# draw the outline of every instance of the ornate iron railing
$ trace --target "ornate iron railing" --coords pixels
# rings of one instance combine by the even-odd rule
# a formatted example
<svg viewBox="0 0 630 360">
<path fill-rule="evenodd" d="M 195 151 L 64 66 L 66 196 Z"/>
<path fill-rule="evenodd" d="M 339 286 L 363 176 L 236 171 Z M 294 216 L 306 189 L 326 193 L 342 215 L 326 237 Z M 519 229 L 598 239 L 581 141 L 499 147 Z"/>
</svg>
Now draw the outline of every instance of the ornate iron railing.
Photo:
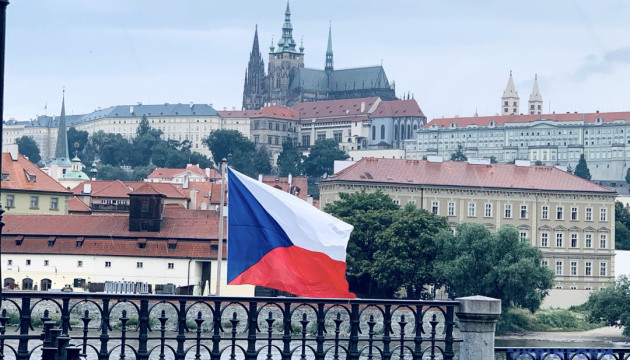
<svg viewBox="0 0 630 360">
<path fill-rule="evenodd" d="M 529 347 L 495 347 L 495 353 L 498 358 L 509 360 L 570 360 L 626 360 L 630 359 L 630 348 L 617 348 L 595 347 L 581 346 L 578 342 L 574 347 L 568 348 L 540 347 L 535 348 Z"/>
<path fill-rule="evenodd" d="M 287 298 L 242 298 L 158 295 L 131 295 L 91 293 L 5 292 L 2 296 L 0 320 L 0 359 L 72 359 L 80 356 L 101 360 L 115 358 L 158 359 L 289 359 L 293 358 L 322 360 L 327 359 L 454 359 L 453 325 L 456 301 L 360 300 Z"/>
</svg>

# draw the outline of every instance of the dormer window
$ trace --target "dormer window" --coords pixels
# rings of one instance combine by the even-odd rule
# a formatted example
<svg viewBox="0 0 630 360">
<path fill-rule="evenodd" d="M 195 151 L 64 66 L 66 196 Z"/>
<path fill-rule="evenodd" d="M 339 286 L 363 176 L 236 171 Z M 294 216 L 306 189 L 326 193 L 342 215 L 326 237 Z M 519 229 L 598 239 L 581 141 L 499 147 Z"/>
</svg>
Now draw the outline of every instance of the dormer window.
<svg viewBox="0 0 630 360">
<path fill-rule="evenodd" d="M 9 179 L 9 174 L 2 173 L 1 178 L 2 181 L 8 181 Z"/>
<path fill-rule="evenodd" d="M 490 121 L 489 126 L 492 127 L 496 126 L 496 121 Z"/>
</svg>

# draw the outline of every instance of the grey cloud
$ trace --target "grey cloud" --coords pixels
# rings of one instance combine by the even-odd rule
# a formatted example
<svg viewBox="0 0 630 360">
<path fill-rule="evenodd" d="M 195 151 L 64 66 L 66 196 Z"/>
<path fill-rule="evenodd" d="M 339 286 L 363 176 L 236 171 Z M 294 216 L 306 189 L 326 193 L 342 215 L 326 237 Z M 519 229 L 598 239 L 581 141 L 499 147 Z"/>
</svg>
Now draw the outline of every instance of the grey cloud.
<svg viewBox="0 0 630 360">
<path fill-rule="evenodd" d="M 611 72 L 615 65 L 620 64 L 630 64 L 630 47 L 621 47 L 614 50 L 606 52 L 606 53 L 600 56 L 592 54 L 587 56 L 583 64 L 577 69 L 573 75 L 574 78 L 578 80 L 583 80 L 593 75 L 600 74 L 607 74 Z"/>
</svg>

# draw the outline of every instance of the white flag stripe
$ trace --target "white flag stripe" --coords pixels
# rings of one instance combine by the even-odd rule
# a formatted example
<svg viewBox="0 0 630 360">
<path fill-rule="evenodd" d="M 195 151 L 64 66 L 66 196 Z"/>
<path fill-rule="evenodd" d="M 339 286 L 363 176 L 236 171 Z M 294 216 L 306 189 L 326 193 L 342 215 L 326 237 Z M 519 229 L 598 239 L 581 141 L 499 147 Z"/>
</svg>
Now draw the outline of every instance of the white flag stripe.
<svg viewBox="0 0 630 360">
<path fill-rule="evenodd" d="M 335 260 L 346 262 L 346 249 L 353 226 L 317 209 L 308 203 L 288 193 L 272 187 L 230 169 L 259 202 L 262 206 L 277 222 L 283 229 L 293 244 L 306 250 L 323 253 Z"/>
</svg>

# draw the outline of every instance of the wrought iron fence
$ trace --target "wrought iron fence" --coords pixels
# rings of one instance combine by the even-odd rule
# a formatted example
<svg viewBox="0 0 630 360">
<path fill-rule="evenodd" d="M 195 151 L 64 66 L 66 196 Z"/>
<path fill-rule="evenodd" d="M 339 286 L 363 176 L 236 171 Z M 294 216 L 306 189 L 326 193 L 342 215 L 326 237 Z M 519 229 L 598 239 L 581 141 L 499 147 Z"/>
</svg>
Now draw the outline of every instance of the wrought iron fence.
<svg viewBox="0 0 630 360">
<path fill-rule="evenodd" d="M 113 358 L 158 359 L 289 359 L 293 358 L 322 360 L 327 359 L 453 359 L 454 340 L 453 335 L 455 301 L 363 300 L 284 298 L 245 298 L 160 295 L 137 295 L 92 293 L 6 292 L 2 296 L 0 320 L 0 359 L 67 359 L 82 357 L 101 360 Z"/>
<path fill-rule="evenodd" d="M 509 360 L 594 360 L 626 360 L 630 359 L 630 348 L 616 348 L 594 347 L 581 346 L 577 343 L 576 346 L 571 348 L 537 347 L 539 348 L 525 347 L 495 347 L 495 353 L 497 358 Z"/>
</svg>

